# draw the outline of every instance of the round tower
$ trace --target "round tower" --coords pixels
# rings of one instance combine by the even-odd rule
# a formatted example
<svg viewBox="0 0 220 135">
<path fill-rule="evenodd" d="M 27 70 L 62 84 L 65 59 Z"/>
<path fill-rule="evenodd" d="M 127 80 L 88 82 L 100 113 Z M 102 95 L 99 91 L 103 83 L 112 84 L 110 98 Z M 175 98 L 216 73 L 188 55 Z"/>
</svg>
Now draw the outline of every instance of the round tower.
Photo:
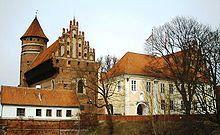
<svg viewBox="0 0 220 135">
<path fill-rule="evenodd" d="M 44 51 L 47 47 L 47 42 L 49 41 L 45 34 L 44 33 L 36 16 L 35 18 L 25 33 L 20 39 L 22 42 L 21 56 L 20 65 L 20 82 L 19 86 L 27 86 L 24 75 L 25 72 L 28 71 L 31 64 L 38 55 L 40 52 Z"/>
</svg>

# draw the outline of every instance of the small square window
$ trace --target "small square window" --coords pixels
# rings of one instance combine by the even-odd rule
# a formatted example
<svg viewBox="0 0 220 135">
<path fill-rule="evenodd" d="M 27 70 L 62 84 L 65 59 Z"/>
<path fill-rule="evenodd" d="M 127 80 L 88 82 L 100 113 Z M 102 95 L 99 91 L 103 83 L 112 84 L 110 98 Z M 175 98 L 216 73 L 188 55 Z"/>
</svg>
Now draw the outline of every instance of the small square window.
<svg viewBox="0 0 220 135">
<path fill-rule="evenodd" d="M 17 108 L 17 116 L 25 116 L 25 108 Z"/>
<path fill-rule="evenodd" d="M 36 116 L 41 116 L 41 109 L 36 109 Z"/>
<path fill-rule="evenodd" d="M 66 117 L 71 117 L 72 115 L 72 114 L 71 110 L 66 110 Z"/>
<path fill-rule="evenodd" d="M 50 109 L 46 109 L 46 115 L 47 117 L 51 117 L 52 115 L 52 110 Z"/>
<path fill-rule="evenodd" d="M 57 110 L 56 113 L 57 118 L 58 117 L 62 117 L 62 110 Z"/>
</svg>

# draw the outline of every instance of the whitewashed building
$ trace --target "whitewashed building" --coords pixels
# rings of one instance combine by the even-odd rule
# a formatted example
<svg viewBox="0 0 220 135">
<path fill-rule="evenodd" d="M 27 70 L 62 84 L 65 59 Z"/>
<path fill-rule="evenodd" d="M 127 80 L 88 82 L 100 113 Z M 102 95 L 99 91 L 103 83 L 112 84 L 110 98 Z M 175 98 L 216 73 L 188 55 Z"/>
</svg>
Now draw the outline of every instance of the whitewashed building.
<svg viewBox="0 0 220 135">
<path fill-rule="evenodd" d="M 32 120 L 30 119 L 37 120 L 78 120 L 80 111 L 79 106 L 79 102 L 74 91 L 62 90 L 49 90 L 37 89 L 20 87 L 2 86 L 1 85 L 0 115 L 1 119 L 17 119 Z"/>
<path fill-rule="evenodd" d="M 163 59 L 154 56 L 129 52 L 128 52 L 119 60 L 107 74 L 107 75 L 114 84 L 116 84 L 116 87 L 112 87 L 113 91 L 115 91 L 114 95 L 110 99 L 110 103 L 113 108 L 113 114 L 122 115 L 149 115 L 172 114 L 177 114 L 182 113 L 184 108 L 183 103 L 181 96 L 174 86 L 175 86 L 173 82 L 166 76 L 168 71 L 164 69 L 162 73 L 161 70 L 156 71 L 164 65 Z M 195 113 L 197 104 L 195 104 L 192 109 L 192 113 Z"/>
</svg>

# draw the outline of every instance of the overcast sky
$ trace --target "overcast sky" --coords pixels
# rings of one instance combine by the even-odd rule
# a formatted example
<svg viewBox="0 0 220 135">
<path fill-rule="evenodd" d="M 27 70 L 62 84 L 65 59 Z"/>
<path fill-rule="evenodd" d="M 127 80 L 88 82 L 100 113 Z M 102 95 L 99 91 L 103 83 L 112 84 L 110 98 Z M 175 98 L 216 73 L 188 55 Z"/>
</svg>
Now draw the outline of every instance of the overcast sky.
<svg viewBox="0 0 220 135">
<path fill-rule="evenodd" d="M 0 0 L 0 85 L 18 85 L 19 79 L 19 71 L 20 59 L 21 43 L 20 38 L 24 33 L 34 18 L 36 10 L 39 10 L 38 14 L 38 18 L 43 29 L 50 41 L 48 45 L 52 44 L 61 34 L 62 28 L 68 28 L 69 22 L 75 16 L 79 23 L 81 30 L 85 31 L 86 40 L 90 41 L 90 45 L 96 49 L 96 57 L 103 55 L 110 54 L 119 57 L 123 56 L 128 51 L 144 53 L 144 43 L 146 38 L 150 35 L 152 27 L 161 25 L 178 15 L 195 17 L 199 21 L 205 24 L 208 24 L 215 27 L 220 25 L 220 0 Z"/>
</svg>

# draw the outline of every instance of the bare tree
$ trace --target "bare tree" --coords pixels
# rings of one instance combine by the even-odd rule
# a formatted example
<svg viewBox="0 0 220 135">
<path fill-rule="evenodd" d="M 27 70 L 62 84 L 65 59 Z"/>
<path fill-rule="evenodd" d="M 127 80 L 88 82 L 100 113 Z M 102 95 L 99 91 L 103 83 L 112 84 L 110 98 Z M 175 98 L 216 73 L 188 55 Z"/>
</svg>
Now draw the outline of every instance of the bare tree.
<svg viewBox="0 0 220 135">
<path fill-rule="evenodd" d="M 206 68 L 204 73 L 203 73 L 206 79 L 207 77 L 207 85 L 208 83 L 210 87 L 206 91 L 204 84 L 202 84 L 197 88 L 197 92 L 196 94 L 198 101 L 198 103 L 200 107 L 198 112 L 204 114 L 206 114 L 206 117 L 209 117 L 211 120 L 220 124 L 220 109 L 216 97 L 217 99 L 217 95 L 216 95 L 218 90 L 217 85 L 219 85 L 220 81 L 220 35 L 219 30 L 214 30 L 216 31 L 210 32 L 209 37 L 209 42 L 204 45 L 201 49 L 204 62 Z M 213 116 L 214 113 L 214 118 Z"/>
<path fill-rule="evenodd" d="M 203 62 L 203 58 L 201 55 L 201 49 L 205 44 L 209 43 L 210 29 L 208 26 L 203 25 L 191 18 L 183 17 L 176 17 L 171 21 L 153 29 L 151 37 L 146 42 L 146 48 L 151 49 L 155 55 L 162 57 L 164 62 L 162 69 L 158 69 L 166 72 L 165 76 L 173 81 L 175 85 L 177 90 L 180 94 L 182 98 L 184 105 L 186 114 L 190 114 L 192 108 L 191 103 L 192 105 L 193 98 L 196 92 L 197 84 L 204 82 L 200 71 L 204 69 Z"/>
<path fill-rule="evenodd" d="M 113 123 L 111 117 L 111 116 L 113 113 L 113 107 L 111 103 L 110 104 L 110 100 L 114 97 L 117 85 L 117 82 L 113 80 L 115 79 L 108 76 L 106 71 L 107 71 L 116 63 L 117 59 L 117 58 L 113 56 L 107 55 L 108 56 L 98 58 L 97 63 L 98 67 L 95 68 L 97 68 L 93 74 L 95 74 L 96 75 L 92 75 L 92 73 L 88 74 L 82 74 L 77 76 L 81 76 L 82 80 L 84 78 L 86 78 L 86 82 L 83 86 L 89 91 L 93 93 L 94 94 L 87 94 L 88 102 L 88 104 L 90 104 L 94 106 L 100 110 L 106 112 L 103 110 L 106 110 L 108 115 L 107 119 L 108 117 L 107 123 L 109 126 L 109 134 L 112 134 L 113 132 Z M 97 98 L 95 99 L 94 100 L 94 95 L 97 95 Z"/>
<path fill-rule="evenodd" d="M 114 66 L 118 60 L 117 57 L 110 55 L 105 55 L 107 56 L 102 56 L 97 59 L 98 63 L 100 63 L 101 71 L 102 72 L 106 72 Z"/>
</svg>

